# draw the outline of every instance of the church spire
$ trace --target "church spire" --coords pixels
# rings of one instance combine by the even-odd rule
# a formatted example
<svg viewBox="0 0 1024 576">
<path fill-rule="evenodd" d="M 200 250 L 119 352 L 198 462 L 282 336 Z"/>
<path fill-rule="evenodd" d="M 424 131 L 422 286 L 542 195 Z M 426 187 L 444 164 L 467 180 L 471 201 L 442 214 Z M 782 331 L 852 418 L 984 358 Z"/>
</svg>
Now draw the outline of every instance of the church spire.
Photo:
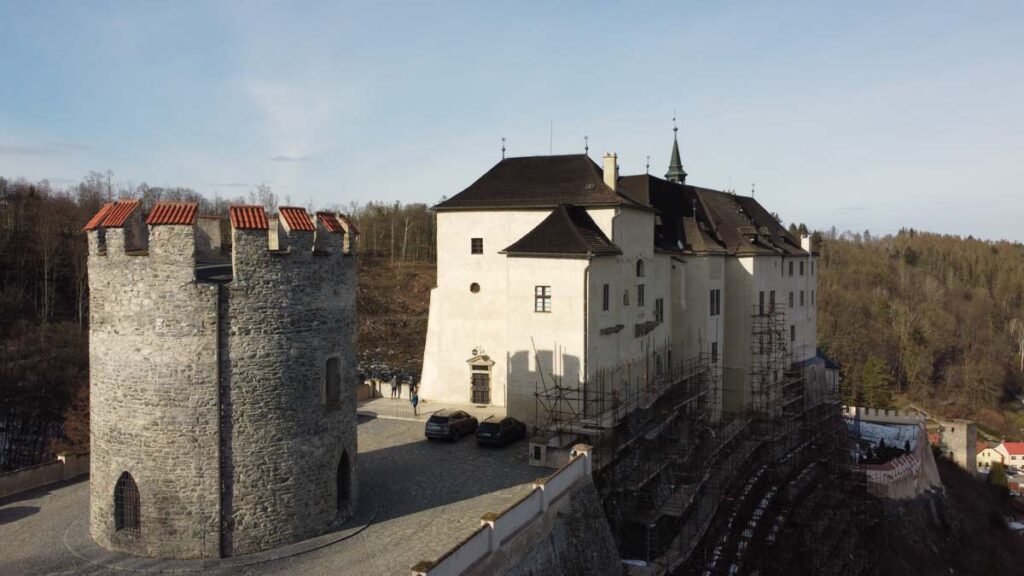
<svg viewBox="0 0 1024 576">
<path fill-rule="evenodd" d="M 673 118 L 673 147 L 669 169 L 665 176 L 666 179 L 673 182 L 684 184 L 687 174 L 684 170 L 681 161 L 678 145 L 677 133 L 678 129 L 675 116 Z"/>
</svg>

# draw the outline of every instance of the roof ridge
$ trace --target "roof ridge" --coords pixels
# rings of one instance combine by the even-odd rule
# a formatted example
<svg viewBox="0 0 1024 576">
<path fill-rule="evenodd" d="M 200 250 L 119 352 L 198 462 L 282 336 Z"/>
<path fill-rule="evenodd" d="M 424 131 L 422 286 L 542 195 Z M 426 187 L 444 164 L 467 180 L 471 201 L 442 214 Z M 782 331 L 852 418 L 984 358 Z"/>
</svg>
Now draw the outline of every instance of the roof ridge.
<svg viewBox="0 0 1024 576">
<path fill-rule="evenodd" d="M 560 208 L 569 220 L 570 226 L 576 238 L 587 250 L 588 254 L 592 253 L 585 238 L 583 236 L 578 225 L 569 209 L 570 205 L 574 208 L 581 208 L 574 205 L 568 204 L 561 204 L 557 207 Z"/>
</svg>

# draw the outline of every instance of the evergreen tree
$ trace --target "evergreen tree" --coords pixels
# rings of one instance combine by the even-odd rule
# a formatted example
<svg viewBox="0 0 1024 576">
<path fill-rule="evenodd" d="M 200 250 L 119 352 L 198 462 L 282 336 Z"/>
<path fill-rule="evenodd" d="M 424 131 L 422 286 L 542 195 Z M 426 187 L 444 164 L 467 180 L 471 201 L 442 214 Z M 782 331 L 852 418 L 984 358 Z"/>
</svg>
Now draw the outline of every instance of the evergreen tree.
<svg viewBox="0 0 1024 576">
<path fill-rule="evenodd" d="M 1004 465 L 1000 462 L 994 462 L 991 466 L 988 478 L 988 483 L 996 489 L 1001 494 L 1005 494 L 1008 489 L 1008 477 Z"/>
<path fill-rule="evenodd" d="M 861 379 L 866 406 L 881 409 L 887 409 L 891 407 L 893 392 L 893 379 L 885 362 L 875 356 L 871 356 L 864 365 Z"/>
</svg>

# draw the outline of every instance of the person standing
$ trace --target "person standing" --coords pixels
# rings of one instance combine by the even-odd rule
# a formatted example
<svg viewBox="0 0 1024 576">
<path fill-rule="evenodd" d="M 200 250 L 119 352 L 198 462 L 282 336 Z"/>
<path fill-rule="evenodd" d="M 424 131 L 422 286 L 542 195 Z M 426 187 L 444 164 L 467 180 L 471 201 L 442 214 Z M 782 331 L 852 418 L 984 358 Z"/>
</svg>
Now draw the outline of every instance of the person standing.
<svg viewBox="0 0 1024 576">
<path fill-rule="evenodd" d="M 398 381 L 396 376 L 393 376 L 390 382 L 391 386 L 391 399 L 395 399 L 399 397 L 399 386 Z"/>
<path fill-rule="evenodd" d="M 410 401 L 413 407 L 414 415 L 418 416 L 418 411 L 417 409 L 419 401 L 418 395 L 416 391 L 411 389 L 410 394 Z"/>
</svg>

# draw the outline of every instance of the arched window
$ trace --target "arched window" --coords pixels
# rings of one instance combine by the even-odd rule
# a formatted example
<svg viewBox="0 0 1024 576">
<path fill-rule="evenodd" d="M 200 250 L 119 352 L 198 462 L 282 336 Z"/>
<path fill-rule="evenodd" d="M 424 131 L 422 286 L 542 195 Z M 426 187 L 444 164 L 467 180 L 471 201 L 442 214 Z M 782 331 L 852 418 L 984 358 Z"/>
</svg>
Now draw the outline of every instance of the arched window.
<svg viewBox="0 0 1024 576">
<path fill-rule="evenodd" d="M 329 358 L 326 363 L 325 386 L 325 401 L 327 405 L 336 405 L 340 403 L 340 395 L 341 381 L 339 363 L 339 358 Z"/>
<path fill-rule="evenodd" d="M 125 532 L 132 535 L 137 535 L 140 530 L 140 500 L 137 486 L 130 473 L 124 472 L 118 479 L 115 489 L 114 499 L 115 531 L 120 532 Z"/>
<path fill-rule="evenodd" d="M 636 277 L 645 277 L 645 273 L 644 262 L 642 259 L 639 259 L 636 264 Z"/>
<path fill-rule="evenodd" d="M 350 465 L 347 451 L 343 451 L 338 465 L 336 482 L 337 486 L 337 502 L 336 507 L 339 512 L 348 504 L 350 497 Z"/>
</svg>

